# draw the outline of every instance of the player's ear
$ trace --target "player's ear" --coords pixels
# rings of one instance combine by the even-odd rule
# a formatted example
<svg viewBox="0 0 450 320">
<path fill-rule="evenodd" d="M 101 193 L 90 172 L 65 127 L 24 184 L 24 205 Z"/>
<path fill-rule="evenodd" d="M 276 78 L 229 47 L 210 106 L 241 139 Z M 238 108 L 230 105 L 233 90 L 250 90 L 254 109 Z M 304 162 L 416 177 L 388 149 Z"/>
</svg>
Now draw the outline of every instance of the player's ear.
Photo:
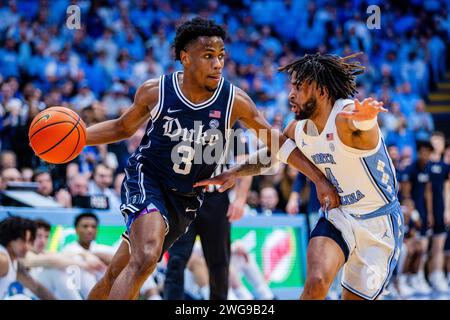
<svg viewBox="0 0 450 320">
<path fill-rule="evenodd" d="M 184 50 L 181 50 L 180 53 L 180 60 L 183 65 L 184 66 L 188 65 L 190 61 L 188 53 Z"/>
</svg>

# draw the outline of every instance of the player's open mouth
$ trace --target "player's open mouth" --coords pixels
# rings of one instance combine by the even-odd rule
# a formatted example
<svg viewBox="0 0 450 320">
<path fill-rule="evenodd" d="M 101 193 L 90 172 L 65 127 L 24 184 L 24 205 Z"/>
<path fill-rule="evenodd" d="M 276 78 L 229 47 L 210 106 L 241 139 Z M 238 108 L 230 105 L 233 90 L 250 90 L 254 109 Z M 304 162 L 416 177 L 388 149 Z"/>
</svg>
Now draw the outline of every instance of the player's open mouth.
<svg viewBox="0 0 450 320">
<path fill-rule="evenodd" d="M 295 113 L 299 113 L 301 110 L 299 106 L 294 103 L 290 102 L 289 103 L 291 111 Z"/>
</svg>

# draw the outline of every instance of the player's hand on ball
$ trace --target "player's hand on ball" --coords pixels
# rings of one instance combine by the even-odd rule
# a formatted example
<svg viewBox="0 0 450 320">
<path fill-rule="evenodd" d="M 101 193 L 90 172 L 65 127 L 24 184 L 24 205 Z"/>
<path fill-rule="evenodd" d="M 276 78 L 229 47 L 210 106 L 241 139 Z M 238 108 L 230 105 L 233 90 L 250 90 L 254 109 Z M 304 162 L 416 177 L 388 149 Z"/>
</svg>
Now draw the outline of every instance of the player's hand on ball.
<svg viewBox="0 0 450 320">
<path fill-rule="evenodd" d="M 237 179 L 233 173 L 228 171 L 226 171 L 221 174 L 215 177 L 200 181 L 194 184 L 194 188 L 197 187 L 206 187 L 210 185 L 219 185 L 221 186 L 218 191 L 223 192 L 231 188 L 235 185 Z"/>
<path fill-rule="evenodd" d="M 354 110 L 342 110 L 339 114 L 345 118 L 350 119 L 357 121 L 362 121 L 374 119 L 379 113 L 384 112 L 388 112 L 388 110 L 383 107 L 383 102 L 380 102 L 372 98 L 364 99 L 362 103 L 355 99 L 354 100 Z"/>
<path fill-rule="evenodd" d="M 321 205 L 322 210 L 325 211 L 338 207 L 340 204 L 340 199 L 336 189 L 327 179 L 323 178 L 319 183 L 316 183 L 316 186 L 318 199 Z"/>
</svg>

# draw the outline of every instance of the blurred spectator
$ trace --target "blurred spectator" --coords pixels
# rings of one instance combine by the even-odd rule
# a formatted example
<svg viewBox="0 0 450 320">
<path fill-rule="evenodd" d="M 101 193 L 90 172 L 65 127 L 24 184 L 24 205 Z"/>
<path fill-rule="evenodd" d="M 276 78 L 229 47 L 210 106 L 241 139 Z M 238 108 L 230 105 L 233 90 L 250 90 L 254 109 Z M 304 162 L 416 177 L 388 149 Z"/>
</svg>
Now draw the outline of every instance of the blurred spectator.
<svg viewBox="0 0 450 320">
<path fill-rule="evenodd" d="M 22 167 L 21 172 L 22 180 L 25 182 L 32 182 L 32 180 L 34 173 L 32 169 L 30 168 L 25 168 L 27 167 L 23 168 Z"/>
<path fill-rule="evenodd" d="M 413 91 L 410 82 L 406 82 L 397 88 L 397 92 L 394 99 L 400 103 L 400 109 L 403 114 L 407 117 L 411 115 L 414 110 L 416 103 L 420 98 L 418 94 L 416 92 L 418 91 Z"/>
<path fill-rule="evenodd" d="M 38 171 L 34 173 L 32 181 L 37 182 L 38 186 L 37 192 L 41 195 L 57 202 L 64 207 L 71 207 L 70 194 L 66 190 L 62 189 L 58 190 L 55 194 L 53 187 L 53 181 L 51 176 L 49 172 L 43 171 Z"/>
<path fill-rule="evenodd" d="M 10 76 L 18 77 L 20 75 L 19 70 L 19 61 L 18 56 L 16 51 L 17 43 L 13 38 L 9 37 L 5 41 L 5 42 L 0 49 L 0 74 L 6 78 Z"/>
<path fill-rule="evenodd" d="M 421 99 L 416 102 L 415 112 L 412 113 L 409 118 L 409 126 L 414 133 L 416 141 L 430 141 L 431 134 L 434 130 L 434 123 L 431 114 L 425 111 L 425 102 Z"/>
<path fill-rule="evenodd" d="M 111 73 L 114 68 L 115 62 L 119 53 L 118 45 L 115 42 L 113 38 L 113 30 L 107 28 L 103 30 L 103 35 L 98 39 L 96 41 L 94 45 L 96 51 L 98 52 L 102 51 L 105 55 L 105 66 L 107 70 Z"/>
<path fill-rule="evenodd" d="M 102 101 L 103 105 L 106 107 L 106 113 L 109 118 L 116 118 L 121 114 L 123 110 L 129 107 L 132 103 L 131 99 L 127 97 L 126 93 L 125 88 L 120 82 L 115 82 L 109 91 L 104 97 Z"/>
<path fill-rule="evenodd" d="M 269 274 L 264 274 L 257 265 L 254 255 L 251 255 L 248 249 L 247 249 L 242 241 L 237 240 L 232 243 L 231 248 L 230 273 L 230 281 L 229 299 L 242 300 L 253 300 L 254 298 L 262 300 L 271 300 L 275 297 L 268 285 Z M 252 292 L 246 289 L 242 282 L 243 277 L 251 286 Z"/>
<path fill-rule="evenodd" d="M 88 179 L 85 175 L 78 174 L 69 178 L 68 182 L 68 186 L 69 192 L 72 197 L 79 196 L 86 196 L 89 194 L 88 187 Z"/>
<path fill-rule="evenodd" d="M 1 169 L 5 169 L 16 168 L 17 166 L 17 158 L 15 153 L 14 152 L 5 150 L 0 153 L 0 167 Z"/>
<path fill-rule="evenodd" d="M 39 299 L 51 300 L 55 299 L 52 293 L 39 283 L 32 278 L 23 266 L 19 259 L 24 258 L 31 247 L 36 235 L 36 228 L 35 223 L 31 220 L 19 217 L 10 217 L 0 222 L 0 299 L 6 298 L 9 293 L 11 285 L 18 281 L 25 287 L 32 291 Z M 12 289 L 10 295 L 14 294 Z M 15 299 L 11 297 L 9 299 Z"/>
<path fill-rule="evenodd" d="M 258 209 L 258 213 L 261 214 L 270 216 L 271 215 L 275 213 L 283 213 L 284 211 L 277 208 L 277 206 L 279 202 L 279 197 L 277 192 L 275 188 L 271 187 L 264 187 L 260 192 L 260 206 Z"/>
<path fill-rule="evenodd" d="M 430 179 L 429 161 L 432 150 L 432 145 L 428 142 L 423 142 L 418 145 L 418 159 L 405 169 L 402 174 L 402 197 L 403 201 L 410 199 L 414 201 L 415 207 L 419 213 L 421 222 L 420 235 L 420 241 L 422 248 L 422 256 L 420 257 L 418 271 L 411 283 L 415 290 L 423 294 L 428 294 L 432 291 L 428 283 L 425 278 L 425 271 L 426 253 L 428 250 L 429 241 L 428 237 L 432 234 L 430 229 L 434 226 L 432 207 L 432 187 Z"/>
<path fill-rule="evenodd" d="M 90 291 L 106 270 L 106 267 L 111 261 L 115 251 L 113 247 L 108 246 L 96 243 L 97 231 L 99 222 L 97 216 L 91 213 L 82 213 L 75 217 L 74 225 L 78 240 L 65 246 L 61 251 L 66 254 L 77 255 L 76 259 L 93 263 L 97 266 L 95 270 L 80 272 L 80 285 L 79 290 L 82 297 L 86 299 Z"/>
<path fill-rule="evenodd" d="M 80 82 L 78 94 L 77 93 L 71 101 L 71 102 L 74 107 L 75 111 L 79 111 L 84 108 L 92 104 L 96 101 L 96 98 L 94 94 L 90 88 L 89 85 L 88 81 L 84 80 Z"/>
<path fill-rule="evenodd" d="M 36 225 L 36 235 L 32 249 L 28 251 L 25 257 L 22 261 L 23 265 L 28 269 L 30 274 L 35 280 L 39 282 L 55 295 L 56 299 L 67 300 L 82 300 L 74 281 L 69 275 L 75 271 L 79 271 L 79 268 L 89 271 L 95 271 L 99 266 L 92 262 L 80 261 L 70 254 L 64 253 L 54 253 L 46 252 L 51 227 L 49 223 L 39 219 L 35 221 Z"/>
<path fill-rule="evenodd" d="M 386 144 L 391 145 L 393 144 L 397 146 L 402 153 L 405 148 L 409 147 L 413 153 L 412 156 L 415 160 L 415 148 L 416 142 L 414 134 L 408 127 L 407 121 L 405 117 L 399 117 L 396 129 L 393 131 L 389 132 L 385 138 Z"/>
<path fill-rule="evenodd" d="M 89 195 L 103 195 L 107 197 L 109 202 L 109 207 L 113 210 L 118 210 L 120 207 L 120 202 L 114 192 L 110 187 L 113 182 L 113 170 L 105 165 L 103 164 L 99 164 L 95 166 L 93 173 L 93 179 L 89 183 Z"/>
<path fill-rule="evenodd" d="M 5 190 L 6 189 L 9 182 L 18 182 L 22 181 L 22 178 L 20 172 L 15 168 L 11 168 L 7 169 L 3 169 L 1 173 L 1 179 L 2 181 L 1 190 Z"/>
</svg>

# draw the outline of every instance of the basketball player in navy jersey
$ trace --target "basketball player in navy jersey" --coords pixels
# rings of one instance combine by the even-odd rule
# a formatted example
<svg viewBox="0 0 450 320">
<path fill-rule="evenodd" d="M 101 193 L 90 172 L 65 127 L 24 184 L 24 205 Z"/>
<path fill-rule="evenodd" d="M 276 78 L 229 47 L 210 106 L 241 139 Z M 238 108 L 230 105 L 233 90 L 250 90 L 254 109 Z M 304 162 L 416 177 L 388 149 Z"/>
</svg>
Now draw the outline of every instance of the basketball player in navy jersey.
<svg viewBox="0 0 450 320">
<path fill-rule="evenodd" d="M 133 104 L 120 118 L 93 125 L 87 129 L 87 145 L 112 143 L 129 137 L 140 127 L 148 121 L 146 133 L 140 145 L 130 158 L 125 171 L 126 175 L 122 187 L 122 200 L 121 211 L 125 218 L 127 230 L 124 239 L 105 275 L 91 291 L 89 299 L 135 299 L 143 283 L 153 271 L 162 254 L 187 230 L 203 200 L 202 188 L 193 188 L 194 183 L 210 177 L 219 162 L 227 141 L 229 130 L 238 120 L 247 127 L 255 130 L 257 134 L 270 149 L 276 141 L 281 147 L 271 153 L 271 157 L 290 164 L 308 176 L 317 186 L 319 200 L 323 206 L 333 208 L 339 206 L 339 197 L 324 175 L 296 148 L 293 141 L 272 128 L 257 110 L 255 105 L 245 92 L 222 78 L 225 54 L 224 41 L 226 34 L 223 28 L 211 21 L 196 18 L 181 25 L 177 30 L 174 44 L 176 57 L 183 65 L 183 71 L 149 80 L 138 88 Z M 210 156 L 208 161 L 202 158 L 205 154 Z"/>
<path fill-rule="evenodd" d="M 449 194 L 446 193 L 446 185 L 450 180 L 450 166 L 444 162 L 442 157 L 445 146 L 445 135 L 441 132 L 434 132 L 431 137 L 430 141 L 434 149 L 430 157 L 430 163 L 429 168 L 432 193 L 433 211 L 434 220 L 433 227 L 433 235 L 431 239 L 431 251 L 429 263 L 429 279 L 433 288 L 440 292 L 448 292 L 448 285 L 444 272 L 445 260 L 444 251 L 447 235 L 446 225 L 450 217 L 446 217 L 449 213 L 447 207 Z"/>
<path fill-rule="evenodd" d="M 219 192 L 219 186 L 210 186 L 205 191 L 204 201 L 198 212 L 198 215 L 185 234 L 177 240 L 169 250 L 169 257 L 164 285 L 164 300 L 184 300 L 184 271 L 192 252 L 197 235 L 200 237 L 201 245 L 208 270 L 209 287 L 200 288 L 203 299 L 218 300 L 228 300 L 229 274 L 231 251 L 231 221 L 239 220 L 243 215 L 249 190 L 251 185 L 252 177 L 242 177 L 236 186 L 234 193 L 235 197 L 231 203 L 228 192 Z M 248 150 L 244 135 L 235 135 L 237 139 L 232 144 L 234 148 L 228 150 L 229 156 L 235 158 L 240 164 L 244 160 Z M 229 163 L 218 165 L 213 175 L 218 175 L 229 168 Z M 237 124 L 234 128 L 236 133 L 240 130 Z"/>
<path fill-rule="evenodd" d="M 411 280 L 411 284 L 416 291 L 422 294 L 431 294 L 431 289 L 425 278 L 425 269 L 426 257 L 429 246 L 429 237 L 432 233 L 432 229 L 434 225 L 432 185 L 430 179 L 430 165 L 429 161 L 433 148 L 430 142 L 425 141 L 417 143 L 417 152 L 418 158 L 413 163 L 406 167 L 401 176 L 402 190 L 402 196 L 403 200 L 410 199 L 414 201 L 415 208 L 419 212 L 421 221 L 420 236 L 420 240 L 423 254 L 419 258 L 419 271 Z"/>
</svg>

